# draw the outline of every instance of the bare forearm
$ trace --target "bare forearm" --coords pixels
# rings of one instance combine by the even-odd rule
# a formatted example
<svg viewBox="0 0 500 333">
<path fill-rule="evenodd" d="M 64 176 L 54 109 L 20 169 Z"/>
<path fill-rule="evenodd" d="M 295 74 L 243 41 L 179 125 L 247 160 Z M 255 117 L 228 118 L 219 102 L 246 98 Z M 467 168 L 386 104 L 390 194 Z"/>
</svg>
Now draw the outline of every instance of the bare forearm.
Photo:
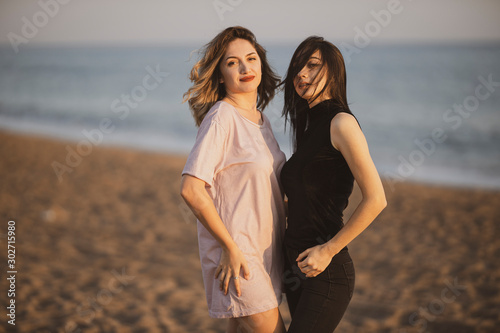
<svg viewBox="0 0 500 333">
<path fill-rule="evenodd" d="M 331 128 L 331 137 L 332 145 L 340 150 L 348 165 L 361 191 L 363 198 L 351 217 L 344 227 L 325 245 L 326 249 L 332 256 L 336 254 L 367 228 L 385 207 L 387 203 L 381 181 L 376 168 L 371 158 L 366 140 L 357 122 L 353 116 L 346 114 L 341 114 L 332 119 Z"/>
<path fill-rule="evenodd" d="M 363 199 L 358 206 L 344 227 L 331 239 L 325 245 L 332 257 L 347 245 L 369 226 L 385 207 L 386 205 L 385 199 L 378 199 L 374 198 L 372 199 Z"/>
<path fill-rule="evenodd" d="M 211 199 L 204 188 L 203 190 L 182 191 L 182 197 L 203 226 L 207 229 L 223 248 L 229 249 L 235 246 L 235 244 L 233 240 L 222 221 Z"/>
</svg>

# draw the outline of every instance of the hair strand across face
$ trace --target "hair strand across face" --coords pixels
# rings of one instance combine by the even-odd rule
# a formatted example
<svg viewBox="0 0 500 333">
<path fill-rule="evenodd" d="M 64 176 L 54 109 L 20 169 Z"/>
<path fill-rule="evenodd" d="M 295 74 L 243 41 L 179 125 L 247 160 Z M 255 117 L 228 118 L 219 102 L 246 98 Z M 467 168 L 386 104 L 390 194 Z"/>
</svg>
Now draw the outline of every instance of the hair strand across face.
<svg viewBox="0 0 500 333">
<path fill-rule="evenodd" d="M 349 110 L 346 94 L 346 73 L 344 61 L 341 53 L 338 48 L 331 43 L 318 36 L 311 36 L 304 40 L 296 49 L 292 57 L 286 76 L 280 84 L 284 90 L 284 105 L 282 115 L 285 116 L 285 121 L 291 123 L 294 151 L 300 143 L 303 135 L 307 127 L 309 106 L 307 101 L 297 94 L 294 84 L 294 79 L 306 65 L 310 58 L 316 51 L 320 52 L 322 60 L 322 68 L 319 72 L 321 76 L 326 75 L 326 83 L 320 92 L 315 94 L 314 99 L 324 96 L 330 96 L 332 100 L 342 108 Z M 321 81 L 322 77 L 316 77 L 312 79 L 316 82 Z"/>
</svg>

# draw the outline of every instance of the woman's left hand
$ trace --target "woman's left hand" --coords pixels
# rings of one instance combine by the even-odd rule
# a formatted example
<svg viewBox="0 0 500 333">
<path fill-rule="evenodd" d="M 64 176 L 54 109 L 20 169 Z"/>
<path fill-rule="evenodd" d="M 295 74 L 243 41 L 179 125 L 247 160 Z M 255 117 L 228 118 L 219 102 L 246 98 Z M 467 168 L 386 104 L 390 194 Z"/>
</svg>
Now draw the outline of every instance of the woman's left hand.
<svg viewBox="0 0 500 333">
<path fill-rule="evenodd" d="M 305 252 L 300 253 L 296 260 L 300 269 L 308 278 L 315 277 L 324 271 L 330 263 L 332 259 L 331 254 L 327 250 L 324 245 L 318 245 L 303 251 Z"/>
</svg>

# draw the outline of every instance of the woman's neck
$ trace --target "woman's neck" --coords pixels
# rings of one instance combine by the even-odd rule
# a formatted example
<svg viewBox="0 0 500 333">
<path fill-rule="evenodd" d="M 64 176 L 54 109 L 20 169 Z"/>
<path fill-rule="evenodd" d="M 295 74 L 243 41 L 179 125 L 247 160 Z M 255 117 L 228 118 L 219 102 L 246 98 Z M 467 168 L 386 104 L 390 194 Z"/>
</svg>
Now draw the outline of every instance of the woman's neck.
<svg viewBox="0 0 500 333">
<path fill-rule="evenodd" d="M 228 94 L 221 100 L 228 103 L 235 107 L 238 112 L 243 116 L 253 122 L 259 125 L 263 125 L 263 118 L 261 112 L 257 108 L 257 95 L 256 93 L 251 96 L 251 94 L 240 94 L 234 95 Z"/>
<path fill-rule="evenodd" d="M 222 100 L 232 105 L 249 113 L 250 114 L 254 114 L 258 113 L 257 106 L 257 93 L 240 94 L 232 94 L 228 93 Z"/>
<path fill-rule="evenodd" d="M 322 95 L 317 97 L 318 98 L 311 99 L 308 101 L 309 107 L 310 109 L 317 105 L 318 104 L 326 100 L 331 99 L 331 98 L 329 95 L 325 94 Z"/>
</svg>

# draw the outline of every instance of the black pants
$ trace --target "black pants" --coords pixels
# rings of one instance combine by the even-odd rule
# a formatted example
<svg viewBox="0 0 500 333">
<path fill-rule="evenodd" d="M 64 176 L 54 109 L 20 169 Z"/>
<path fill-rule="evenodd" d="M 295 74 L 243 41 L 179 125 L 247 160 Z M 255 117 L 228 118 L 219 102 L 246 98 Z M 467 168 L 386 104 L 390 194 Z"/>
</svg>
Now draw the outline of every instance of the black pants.
<svg viewBox="0 0 500 333">
<path fill-rule="evenodd" d="M 296 258 L 301 251 L 284 247 L 285 263 L 284 284 L 292 320 L 288 333 L 305 333 L 309 332 L 320 333 L 330 333 L 334 331 L 343 316 L 352 297 L 355 280 L 354 265 L 347 249 L 341 251 L 335 255 L 327 268 L 320 274 L 313 278 L 306 278 L 297 265 Z"/>
</svg>

